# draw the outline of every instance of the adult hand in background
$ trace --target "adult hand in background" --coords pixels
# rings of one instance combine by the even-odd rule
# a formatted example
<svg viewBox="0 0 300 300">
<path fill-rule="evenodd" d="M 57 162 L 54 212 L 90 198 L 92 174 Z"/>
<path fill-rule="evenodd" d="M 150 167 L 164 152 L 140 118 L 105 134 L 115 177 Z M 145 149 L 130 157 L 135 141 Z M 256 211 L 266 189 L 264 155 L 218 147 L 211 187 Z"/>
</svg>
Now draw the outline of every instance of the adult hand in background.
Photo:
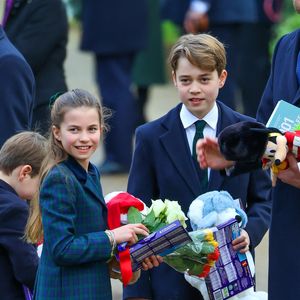
<svg viewBox="0 0 300 300">
<path fill-rule="evenodd" d="M 215 138 L 207 137 L 203 139 L 199 139 L 196 145 L 197 156 L 200 166 L 202 169 L 209 168 L 220 170 L 227 168 L 228 168 L 234 165 L 234 163 L 235 162 L 226 160 L 220 151 L 217 139 Z"/>
<path fill-rule="evenodd" d="M 283 182 L 287 184 L 291 185 L 297 188 L 300 188 L 300 173 L 297 161 L 295 157 L 292 153 L 288 153 L 286 158 L 288 162 L 289 166 L 286 170 L 283 170 L 278 173 L 277 178 L 279 179 Z"/>
<path fill-rule="evenodd" d="M 205 13 L 201 13 L 194 11 L 190 10 L 186 13 L 184 21 L 184 28 L 187 33 L 191 33 L 195 34 L 206 31 L 208 29 L 209 21 L 208 15 Z"/>
</svg>

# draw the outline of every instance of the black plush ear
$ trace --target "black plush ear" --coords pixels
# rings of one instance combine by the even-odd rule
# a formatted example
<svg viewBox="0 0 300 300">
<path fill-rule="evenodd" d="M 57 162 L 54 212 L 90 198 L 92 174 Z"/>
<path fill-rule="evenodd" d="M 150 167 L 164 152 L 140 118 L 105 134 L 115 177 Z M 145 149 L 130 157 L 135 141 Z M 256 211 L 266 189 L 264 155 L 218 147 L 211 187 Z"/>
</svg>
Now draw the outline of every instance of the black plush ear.
<svg viewBox="0 0 300 300">
<path fill-rule="evenodd" d="M 228 160 L 244 162 L 255 162 L 260 160 L 265 150 L 267 144 L 268 136 L 268 130 L 263 124 L 256 122 L 247 121 L 243 121 L 229 126 L 223 129 L 219 135 L 218 139 L 220 150 L 226 159 Z M 262 129 L 258 131 L 254 129 Z"/>
</svg>

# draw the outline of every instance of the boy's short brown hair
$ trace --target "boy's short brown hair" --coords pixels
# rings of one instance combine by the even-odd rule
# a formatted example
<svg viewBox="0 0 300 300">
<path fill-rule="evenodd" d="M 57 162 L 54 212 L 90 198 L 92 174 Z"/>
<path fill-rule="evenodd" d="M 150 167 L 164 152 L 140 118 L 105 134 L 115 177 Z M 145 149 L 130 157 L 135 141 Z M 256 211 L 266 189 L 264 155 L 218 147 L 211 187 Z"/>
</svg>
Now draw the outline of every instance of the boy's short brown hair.
<svg viewBox="0 0 300 300">
<path fill-rule="evenodd" d="M 170 52 L 169 58 L 169 62 L 173 71 L 176 72 L 179 58 L 183 57 L 187 58 L 190 63 L 199 68 L 204 70 L 211 71 L 217 70 L 219 77 L 226 66 L 226 52 L 223 44 L 214 37 L 208 34 L 188 34 L 181 36 L 178 40 L 173 46 Z"/>
<path fill-rule="evenodd" d="M 0 170 L 7 175 L 9 175 L 18 167 L 24 165 L 29 165 L 33 168 L 30 174 L 32 178 L 33 177 L 39 174 L 40 169 L 47 152 L 47 140 L 43 136 L 36 132 L 24 131 L 13 136 L 8 139 L 3 145 L 0 151 Z"/>
</svg>

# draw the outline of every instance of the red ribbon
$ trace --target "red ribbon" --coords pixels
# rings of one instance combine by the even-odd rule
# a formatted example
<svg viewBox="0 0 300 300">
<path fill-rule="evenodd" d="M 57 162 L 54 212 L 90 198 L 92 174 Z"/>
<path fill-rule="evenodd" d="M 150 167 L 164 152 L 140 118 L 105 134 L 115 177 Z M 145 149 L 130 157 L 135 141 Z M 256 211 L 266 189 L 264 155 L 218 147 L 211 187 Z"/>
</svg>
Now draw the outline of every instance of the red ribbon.
<svg viewBox="0 0 300 300">
<path fill-rule="evenodd" d="M 133 274 L 132 269 L 130 255 L 129 247 L 124 250 L 119 252 L 120 269 L 122 277 L 122 281 L 125 287 L 127 286 L 131 279 Z"/>
<path fill-rule="evenodd" d="M 141 201 L 130 194 L 125 192 L 121 192 L 114 197 L 107 203 L 108 213 L 108 225 L 109 229 L 113 229 L 117 228 L 121 226 L 120 218 L 122 214 L 126 214 L 131 206 L 136 208 L 141 211 L 144 209 L 144 205 Z M 121 270 L 122 279 L 124 286 L 128 285 L 131 279 L 133 274 L 132 270 L 130 254 L 129 247 L 124 250 L 119 252 L 120 272 Z"/>
</svg>

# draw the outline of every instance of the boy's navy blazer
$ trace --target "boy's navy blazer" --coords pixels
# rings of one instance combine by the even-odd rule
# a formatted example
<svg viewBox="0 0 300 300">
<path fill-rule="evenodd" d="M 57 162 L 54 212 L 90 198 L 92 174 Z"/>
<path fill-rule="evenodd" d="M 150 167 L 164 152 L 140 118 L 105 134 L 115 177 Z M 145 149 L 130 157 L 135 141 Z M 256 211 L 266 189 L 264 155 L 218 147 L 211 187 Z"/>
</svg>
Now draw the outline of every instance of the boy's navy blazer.
<svg viewBox="0 0 300 300">
<path fill-rule="evenodd" d="M 44 243 L 35 288 L 35 299 L 45 300 L 50 299 L 88 299 L 107 300 L 111 299 L 111 288 L 107 262 L 111 254 L 111 247 L 108 237 L 104 232 L 107 228 L 107 208 L 102 193 L 99 176 L 96 167 L 90 164 L 89 175 L 73 158 L 69 158 L 51 169 L 42 184 L 40 195 L 40 201 L 44 231 Z"/>
<path fill-rule="evenodd" d="M 201 192 L 200 185 L 196 169 L 193 163 L 185 132 L 179 115 L 182 103 L 159 119 L 139 127 L 136 132 L 136 147 L 129 178 L 128 187 L 129 192 L 143 200 L 147 205 L 151 205 L 151 199 L 166 199 L 178 201 L 186 214 L 190 204 Z M 211 170 L 208 187 L 208 191 L 217 190 L 226 190 L 235 198 L 240 198 L 246 210 L 249 219 L 246 229 L 250 237 L 252 247 L 257 246 L 269 227 L 271 203 L 267 200 L 271 186 L 269 177 L 265 171 L 259 170 L 234 177 L 222 176 L 219 171 Z M 156 288 L 153 299 L 157 300 L 178 299 L 201 299 L 197 290 L 189 285 L 184 279 L 183 275 L 172 271 L 163 264 L 158 268 L 154 268 L 151 272 L 152 283 Z M 225 127 L 240 121 L 252 119 L 235 112 L 218 101 L 219 119 L 217 125 L 217 135 Z M 143 276 L 135 285 L 126 287 L 124 294 L 125 299 L 130 296 L 152 297 L 147 279 Z M 140 294 L 142 289 L 147 294 Z"/>
<path fill-rule="evenodd" d="M 299 237 L 300 229 L 300 189 L 284 183 L 278 180 L 275 188 L 273 188 L 271 196 L 273 201 L 271 227 L 270 226 L 269 265 L 269 300 L 296 299 L 300 299 L 299 273 L 300 267 L 300 261 L 296 253 L 300 246 L 300 241 Z M 273 56 L 271 73 L 263 95 L 260 104 L 257 115 L 257 120 L 263 123 L 267 122 L 278 101 L 283 100 L 300 107 L 300 88 L 296 74 L 297 59 L 300 49 L 300 30 L 296 30 L 280 39 L 276 46 Z"/>
<path fill-rule="evenodd" d="M 23 239 L 26 224 L 28 216 L 29 208 L 26 202 L 18 197 L 14 189 L 4 181 L 0 180 L 0 274 L 1 272 L 0 287 L 1 299 L 5 299 L 24 300 L 24 294 L 22 284 L 26 285 L 33 290 L 38 263 L 38 255 L 34 246 L 26 243 Z"/>
</svg>

